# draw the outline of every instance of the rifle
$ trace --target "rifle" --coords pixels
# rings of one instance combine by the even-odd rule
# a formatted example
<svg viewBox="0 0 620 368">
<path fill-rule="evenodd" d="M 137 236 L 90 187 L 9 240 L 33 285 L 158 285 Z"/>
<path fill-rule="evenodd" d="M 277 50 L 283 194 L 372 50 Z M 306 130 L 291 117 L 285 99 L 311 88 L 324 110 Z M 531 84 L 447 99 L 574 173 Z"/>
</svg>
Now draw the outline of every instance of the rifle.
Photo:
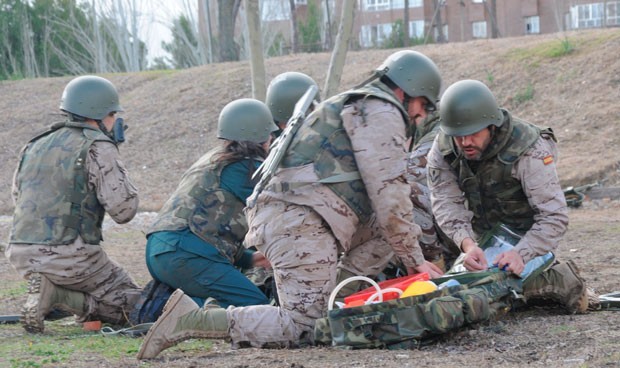
<svg viewBox="0 0 620 368">
<path fill-rule="evenodd" d="M 269 154 L 252 176 L 252 180 L 260 176 L 260 180 L 255 187 L 253 193 L 248 199 L 248 207 L 252 208 L 255 204 L 258 196 L 266 186 L 275 173 L 281 161 L 293 138 L 305 119 L 306 113 L 313 101 L 318 91 L 318 86 L 312 85 L 307 90 L 301 98 L 296 103 L 293 113 L 280 137 L 279 137 L 272 143 Z"/>
</svg>

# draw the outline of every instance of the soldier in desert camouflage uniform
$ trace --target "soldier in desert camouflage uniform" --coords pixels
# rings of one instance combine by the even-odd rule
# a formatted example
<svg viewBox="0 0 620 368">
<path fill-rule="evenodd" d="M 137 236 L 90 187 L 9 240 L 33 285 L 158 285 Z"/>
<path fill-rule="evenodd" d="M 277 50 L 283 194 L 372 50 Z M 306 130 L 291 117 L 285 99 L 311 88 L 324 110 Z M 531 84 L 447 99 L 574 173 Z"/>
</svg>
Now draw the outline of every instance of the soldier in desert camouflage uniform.
<svg viewBox="0 0 620 368">
<path fill-rule="evenodd" d="M 483 234 L 501 222 L 524 236 L 513 249 L 502 253 L 494 260 L 489 261 L 518 275 L 523 271 L 525 262 L 556 249 L 568 226 L 568 211 L 556 170 L 557 151 L 554 133 L 549 129 L 542 129 L 512 116 L 507 110 L 500 109 L 491 91 L 480 81 L 466 80 L 455 83 L 445 91 L 440 107 L 441 130 L 428 156 L 429 178 L 433 213 L 442 229 L 465 252 L 464 265 L 468 270 L 482 270 L 490 266 L 477 242 Z M 587 309 L 588 299 L 585 285 L 573 261 L 563 263 L 557 262 L 540 275 L 528 279 L 524 284 L 524 295 L 529 302 L 537 300 L 552 300 L 561 304 L 571 313 L 582 313 Z"/>
<path fill-rule="evenodd" d="M 108 80 L 94 76 L 82 76 L 74 79 L 65 87 L 59 108 L 67 115 L 67 121 L 55 124 L 46 132 L 33 138 L 22 150 L 13 183 L 15 210 L 9 246 L 6 251 L 7 258 L 22 276 L 29 279 L 29 296 L 23 310 L 22 323 L 28 332 L 43 332 L 43 319 L 53 307 L 78 315 L 81 320 L 100 320 L 114 324 L 125 324 L 125 317 L 139 296 L 140 290 L 128 273 L 107 257 L 100 245 L 102 238 L 101 227 L 105 212 L 117 223 L 126 223 L 134 217 L 138 207 L 138 193 L 120 159 L 117 144 L 120 139 L 113 134 L 115 124 L 123 124 L 115 119 L 115 113 L 122 111 L 116 89 Z"/>
<path fill-rule="evenodd" d="M 262 347 L 269 346 L 290 347 L 312 342 L 314 322 L 325 313 L 330 292 L 335 287 L 338 256 L 343 251 L 346 258 L 350 250 L 366 242 L 383 241 L 388 243 L 410 273 L 427 272 L 436 277 L 442 272 L 430 262 L 425 261 L 417 241 L 420 229 L 413 221 L 412 203 L 408 200 L 411 190 L 405 179 L 406 162 L 405 141 L 415 128 L 413 121 L 426 116 L 426 111 L 437 99 L 441 81 L 437 67 L 428 57 L 413 51 L 400 51 L 390 56 L 376 72 L 373 78 L 357 88 L 335 96 L 322 103 L 303 122 L 285 153 L 279 169 L 262 193 L 258 194 L 255 206 L 247 211 L 249 228 L 245 241 L 246 246 L 256 246 L 269 260 L 273 267 L 281 307 L 263 306 L 202 310 L 178 289 L 170 298 L 163 314 L 149 332 L 138 354 L 138 358 L 152 358 L 164 349 L 190 337 L 217 338 L 231 337 L 234 347 L 247 346 Z"/>
<path fill-rule="evenodd" d="M 162 208 L 147 233 L 146 262 L 149 270 L 154 279 L 182 290 L 189 295 L 198 299 L 215 298 L 223 308 L 230 305 L 243 306 L 270 303 L 265 295 L 238 270 L 250 268 L 255 265 L 267 265 L 262 254 L 243 249 L 242 242 L 248 229 L 243 211 L 246 199 L 252 192 L 256 182 L 252 180 L 252 174 L 266 156 L 271 142 L 271 133 L 277 129 L 270 112 L 263 102 L 252 99 L 238 99 L 225 106 L 219 117 L 217 136 L 220 140 L 220 145 L 207 153 L 190 167 L 183 176 L 178 187 Z"/>
</svg>

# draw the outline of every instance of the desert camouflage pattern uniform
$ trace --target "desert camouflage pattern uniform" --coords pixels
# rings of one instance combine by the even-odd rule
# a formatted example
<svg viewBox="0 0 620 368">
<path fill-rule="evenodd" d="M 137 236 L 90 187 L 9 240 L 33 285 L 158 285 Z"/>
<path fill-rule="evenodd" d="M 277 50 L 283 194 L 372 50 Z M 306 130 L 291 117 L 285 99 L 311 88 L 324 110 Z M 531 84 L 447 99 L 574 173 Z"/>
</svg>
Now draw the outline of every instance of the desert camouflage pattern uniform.
<svg viewBox="0 0 620 368">
<path fill-rule="evenodd" d="M 409 198 L 410 188 L 405 179 L 406 153 L 404 149 L 405 125 L 402 109 L 389 102 L 370 96 L 345 105 L 340 113 L 343 128 L 350 142 L 355 161 L 373 211 L 372 215 L 363 222 L 351 207 L 327 185 L 318 183 L 319 177 L 311 163 L 295 167 L 281 167 L 264 191 L 258 196 L 256 206 L 247 210 L 249 229 L 245 242 L 246 247 L 254 246 L 266 256 L 273 267 L 281 307 L 257 306 L 226 309 L 233 346 L 249 345 L 256 347 L 274 346 L 289 347 L 312 342 L 314 322 L 325 314 L 330 293 L 335 286 L 337 265 L 340 252 L 347 258 L 351 250 L 366 242 L 383 238 L 407 267 L 414 267 L 423 263 L 424 259 L 417 241 L 420 231 L 413 221 L 411 202 L 402 198 Z M 304 125 L 314 116 L 310 114 Z"/>
<path fill-rule="evenodd" d="M 501 221 L 510 226 L 524 226 L 525 234 L 515 248 L 525 262 L 556 249 L 568 226 L 568 210 L 556 171 L 557 149 L 553 136 L 538 130 L 522 153 L 514 158 L 506 154 L 511 147 L 503 147 L 498 143 L 505 134 L 510 134 L 505 130 L 512 129 L 513 137 L 531 135 L 532 125 L 513 118 L 504 109 L 505 121 L 493 139 L 490 147 L 484 152 L 495 151 L 490 157 L 482 157 L 479 170 L 483 170 L 482 165 L 495 164 L 509 160 L 512 165 L 502 165 L 510 170 L 510 177 L 520 184 L 521 195 L 519 188 L 505 187 L 497 192 L 493 198 L 485 194 L 468 198 L 459 184 L 459 173 L 446 159 L 446 152 L 441 150 L 440 140 L 441 134 L 435 142 L 428 156 L 429 180 L 433 212 L 439 225 L 459 247 L 467 236 L 477 241 L 484 231 L 489 230 L 493 222 Z M 494 208 L 486 203 L 485 208 L 472 204 L 479 201 L 481 196 L 483 201 L 495 200 L 497 204 Z M 488 178 L 480 187 L 499 187 L 498 183 L 491 183 Z M 521 200 L 513 200 L 501 199 L 502 195 L 513 197 L 524 195 Z M 515 146 L 523 144 L 521 137 L 518 141 L 512 141 Z M 478 162 L 468 162 L 473 166 Z"/>
<path fill-rule="evenodd" d="M 413 204 L 413 213 L 414 221 L 421 229 L 421 234 L 418 240 L 425 259 L 434 263 L 446 272 L 446 261 L 451 263 L 458 255 L 460 251 L 451 244 L 447 244 L 449 239 L 441 239 L 436 229 L 430 199 L 430 191 L 427 184 L 427 155 L 439 130 L 439 116 L 437 112 L 429 115 L 417 126 L 412 149 L 408 157 L 406 177 L 411 187 L 411 193 L 410 197 Z M 379 238 L 362 244 L 351 251 L 351 257 L 346 257 L 341 260 L 339 267 L 353 274 L 371 277 L 377 276 L 391 262 L 398 265 L 400 261 L 395 256 L 389 244 Z M 369 229 L 362 229 L 359 231 L 372 231 Z M 355 260 L 354 264 L 349 260 Z"/>
<path fill-rule="evenodd" d="M 20 275 L 26 278 L 33 272 L 41 273 L 58 286 L 85 293 L 85 314 L 81 316 L 82 320 L 100 320 L 111 323 L 122 323 L 140 295 L 140 289 L 126 271 L 108 257 L 100 245 L 101 235 L 100 220 L 98 229 L 93 229 L 88 235 L 83 229 L 72 236 L 64 237 L 62 242 L 54 243 L 55 236 L 33 235 L 40 238 L 40 242 L 26 243 L 22 238 L 32 238 L 33 234 L 23 235 L 17 229 L 37 228 L 35 222 L 41 222 L 26 211 L 15 214 L 10 243 L 6 251 L 6 256 Z M 94 140 L 84 140 L 84 145 L 89 145 L 84 163 L 87 192 L 94 195 L 96 205 L 89 210 L 100 213 L 103 220 L 103 210 L 118 223 L 125 223 L 131 220 L 136 213 L 138 205 L 138 193 L 119 157 L 119 152 L 116 145 L 99 132 Z M 75 146 L 63 147 L 63 139 L 58 137 L 70 128 L 62 128 L 33 142 L 40 143 L 37 157 L 29 156 L 33 141 L 24 147 L 20 156 L 20 164 L 15 172 L 12 193 L 17 208 L 28 208 L 27 203 L 28 199 L 21 195 L 28 184 L 31 191 L 45 191 L 46 180 L 60 180 L 55 174 L 50 178 L 37 177 L 32 173 L 24 173 L 19 169 L 27 166 L 29 160 L 38 160 L 53 167 L 72 165 L 75 158 Z M 55 148 L 63 151 L 59 162 L 46 162 L 46 148 L 40 149 L 41 145 L 46 146 L 50 157 Z M 36 209 L 39 213 L 43 212 L 48 220 L 57 216 L 51 209 Z M 24 176 L 33 177 L 37 180 L 21 181 Z M 93 131 L 84 128 L 85 135 L 94 135 Z M 75 134 L 81 130 L 71 129 Z"/>
</svg>

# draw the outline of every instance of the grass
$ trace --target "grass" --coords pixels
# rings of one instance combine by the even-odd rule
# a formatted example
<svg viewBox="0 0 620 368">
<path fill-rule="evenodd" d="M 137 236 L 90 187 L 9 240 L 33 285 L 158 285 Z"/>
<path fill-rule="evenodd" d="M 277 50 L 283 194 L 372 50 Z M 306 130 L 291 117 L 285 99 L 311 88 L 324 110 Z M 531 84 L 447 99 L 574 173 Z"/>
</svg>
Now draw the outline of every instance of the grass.
<svg viewBox="0 0 620 368">
<path fill-rule="evenodd" d="M 532 47 L 526 48 L 516 48 L 508 52 L 506 55 L 509 59 L 520 62 L 527 62 L 530 66 L 535 67 L 540 65 L 540 60 L 543 59 L 558 58 L 573 53 L 577 48 L 577 41 L 569 39 L 567 36 L 562 39 L 549 41 L 547 42 L 543 42 Z"/>
<path fill-rule="evenodd" d="M 21 282 L 13 284 L 11 284 L 11 286 L 7 288 L 0 288 L 0 299 L 9 299 L 21 296 L 27 293 L 27 282 L 25 281 L 21 281 Z"/>
<path fill-rule="evenodd" d="M 76 324 L 69 318 L 58 321 L 46 322 L 46 332 L 42 334 L 28 334 L 23 331 L 20 325 L 0 325 L 0 335 L 2 339 L 0 346 L 0 366 L 16 368 L 29 367 L 47 367 L 64 366 L 81 367 L 92 366 L 93 362 L 104 362 L 110 366 L 125 366 L 136 363 L 135 358 L 143 339 L 116 335 L 112 336 L 105 336 L 97 332 L 86 332 L 82 330 L 81 325 Z M 189 340 L 169 349 L 171 351 L 181 351 L 196 354 L 210 350 L 212 345 L 208 340 Z M 140 366 L 150 366 L 147 361 Z"/>
<path fill-rule="evenodd" d="M 523 89 L 517 92 L 513 99 L 515 107 L 533 99 L 534 95 L 534 88 L 532 84 L 528 82 L 528 85 Z"/>
</svg>

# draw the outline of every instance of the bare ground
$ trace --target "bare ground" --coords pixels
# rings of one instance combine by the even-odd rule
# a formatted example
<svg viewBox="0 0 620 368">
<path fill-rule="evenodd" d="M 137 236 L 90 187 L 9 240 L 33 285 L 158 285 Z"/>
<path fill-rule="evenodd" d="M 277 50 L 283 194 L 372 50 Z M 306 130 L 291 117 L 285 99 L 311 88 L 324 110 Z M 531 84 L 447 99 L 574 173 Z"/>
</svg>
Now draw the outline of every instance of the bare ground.
<svg viewBox="0 0 620 368">
<path fill-rule="evenodd" d="M 618 126 L 620 119 L 620 29 L 610 29 L 568 34 L 569 42 L 576 50 L 562 57 L 548 57 L 548 50 L 562 43 L 562 35 L 479 41 L 459 44 L 433 45 L 417 48 L 433 58 L 443 72 L 446 85 L 463 78 L 479 79 L 490 85 L 503 105 L 515 111 L 517 115 L 538 124 L 552 126 L 560 138 L 561 158 L 558 171 L 565 186 L 599 182 L 606 186 L 618 186 L 620 182 L 620 155 L 615 151 L 620 142 Z M 409 351 L 365 350 L 346 350 L 329 347 L 285 350 L 231 349 L 227 343 L 217 341 L 212 345 L 190 344 L 165 352 L 157 360 L 139 364 L 130 352 L 113 361 L 101 356 L 80 355 L 59 365 L 77 367 L 104 366 L 192 367 L 207 366 L 234 368 L 251 367 L 333 367 L 496 366 L 519 367 L 527 365 L 551 367 L 620 367 L 620 314 L 616 312 L 594 312 L 586 315 L 568 316 L 558 310 L 533 308 L 514 313 L 498 322 L 477 326 L 453 334 L 433 344 Z M 218 112 L 230 99 L 250 96 L 249 67 L 244 62 L 211 65 L 182 71 L 115 75 L 107 76 L 119 86 L 128 121 L 132 124 L 127 143 L 121 149 L 130 171 L 140 189 L 143 211 L 156 211 L 175 187 L 181 173 L 215 141 L 213 134 Z M 590 287 L 601 293 L 620 290 L 618 271 L 620 264 L 620 202 L 616 200 L 585 201 L 583 208 L 570 211 L 570 228 L 558 251 L 558 259 L 575 259 Z M 51 121 L 49 113 L 57 108 L 60 94 L 69 78 L 0 82 L 1 140 L 3 148 L 0 152 L 0 214 L 11 214 L 10 182 L 18 150 L 28 137 Z M 105 220 L 104 247 L 142 286 L 149 278 L 144 262 L 144 230 L 154 216 L 153 212 L 143 212 L 128 225 L 119 226 Z M 289 70 L 306 72 L 322 84 L 329 57 L 326 53 L 268 59 L 268 77 Z M 0 266 L 3 281 L 0 285 L 0 315 L 16 313 L 25 299 L 22 281 L 2 256 Z M 362 79 L 367 71 L 377 66 L 393 49 L 350 53 L 342 82 L 343 90 Z M 16 326 L 0 325 L 0 338 L 23 337 L 23 343 L 28 344 L 29 338 Z M 0 240 L 8 239 L 10 216 L 0 216 Z M 0 357 L 0 366 L 8 365 L 11 358 L 24 359 L 23 355 Z M 48 334 L 62 338 L 62 328 L 54 328 Z M 527 97 L 528 85 L 533 93 Z"/>
</svg>

